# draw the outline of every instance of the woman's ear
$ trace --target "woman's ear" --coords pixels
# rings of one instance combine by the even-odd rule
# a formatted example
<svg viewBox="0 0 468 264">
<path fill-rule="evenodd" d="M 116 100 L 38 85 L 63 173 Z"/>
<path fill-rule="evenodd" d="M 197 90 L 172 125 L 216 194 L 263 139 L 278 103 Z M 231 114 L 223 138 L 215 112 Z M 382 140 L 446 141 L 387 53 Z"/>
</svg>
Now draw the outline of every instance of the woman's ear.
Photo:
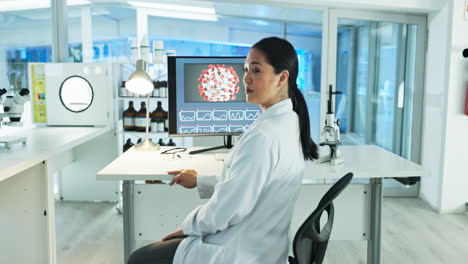
<svg viewBox="0 0 468 264">
<path fill-rule="evenodd" d="M 280 78 L 278 83 L 278 87 L 281 88 L 288 84 L 289 74 L 290 73 L 286 70 L 283 70 L 280 74 Z"/>
</svg>

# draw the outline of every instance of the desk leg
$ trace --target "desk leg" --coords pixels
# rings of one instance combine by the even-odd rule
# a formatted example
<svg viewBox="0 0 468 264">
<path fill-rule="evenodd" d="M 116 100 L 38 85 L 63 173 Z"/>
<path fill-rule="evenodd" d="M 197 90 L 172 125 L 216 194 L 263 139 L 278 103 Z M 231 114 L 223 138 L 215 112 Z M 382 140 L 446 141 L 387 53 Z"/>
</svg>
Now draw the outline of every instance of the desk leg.
<svg viewBox="0 0 468 264">
<path fill-rule="evenodd" d="M 370 238 L 368 241 L 367 250 L 367 264 L 381 264 L 381 235 L 382 201 L 382 195 L 383 197 L 382 188 L 382 178 L 370 178 L 371 188 L 371 201 Z"/>
<path fill-rule="evenodd" d="M 134 226 L 134 181 L 124 180 L 123 183 L 123 215 L 124 247 L 124 258 L 126 264 L 130 255 L 133 251 L 135 247 Z"/>
</svg>

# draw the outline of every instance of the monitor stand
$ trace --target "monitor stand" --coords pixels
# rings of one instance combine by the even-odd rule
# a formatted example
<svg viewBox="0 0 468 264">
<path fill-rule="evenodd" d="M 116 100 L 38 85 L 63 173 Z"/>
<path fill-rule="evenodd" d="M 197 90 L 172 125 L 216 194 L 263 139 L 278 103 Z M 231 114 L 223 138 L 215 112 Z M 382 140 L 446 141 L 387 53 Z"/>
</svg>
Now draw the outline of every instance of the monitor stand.
<svg viewBox="0 0 468 264">
<path fill-rule="evenodd" d="M 203 149 L 191 151 L 190 150 L 189 154 L 196 154 L 213 150 L 221 149 L 225 148 L 229 149 L 233 147 L 232 142 L 232 137 L 231 135 L 227 135 L 227 142 L 225 141 L 223 146 L 220 146 Z"/>
</svg>

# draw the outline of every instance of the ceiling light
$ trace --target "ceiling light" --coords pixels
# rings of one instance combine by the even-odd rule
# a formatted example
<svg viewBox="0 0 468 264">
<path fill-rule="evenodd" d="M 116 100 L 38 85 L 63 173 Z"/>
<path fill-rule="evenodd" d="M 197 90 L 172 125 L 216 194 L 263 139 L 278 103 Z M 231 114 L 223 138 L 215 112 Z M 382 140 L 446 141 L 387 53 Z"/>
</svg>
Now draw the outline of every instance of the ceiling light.
<svg viewBox="0 0 468 264">
<path fill-rule="evenodd" d="M 6 1 L 0 1 L 0 11 L 2 12 L 9 11 L 26 10 L 31 9 L 50 8 L 50 1 L 43 1 L 45 0 L 37 1 L 18 1 L 8 0 Z"/>
<path fill-rule="evenodd" d="M 196 20 L 213 21 L 217 21 L 218 19 L 216 15 L 210 14 L 195 13 L 187 12 L 174 11 L 158 10 L 148 10 L 148 15 L 152 16 L 165 17 L 176 18 L 181 19 Z"/>
<path fill-rule="evenodd" d="M 9 0 L 3 0 L 5 1 L 0 1 L 0 12 L 13 11 L 28 10 L 37 9 L 50 8 L 50 0 L 29 0 L 25 1 Z M 67 6 L 87 5 L 91 4 L 91 2 L 87 0 L 68 0 L 67 2 Z"/>
<path fill-rule="evenodd" d="M 157 3 L 144 2 L 136 1 L 129 1 L 128 3 L 133 6 L 138 7 L 143 7 L 156 9 L 161 10 L 170 10 L 174 11 L 191 12 L 197 13 L 212 14 L 216 14 L 215 9 L 213 8 L 208 8 L 191 6 L 183 5 L 165 4 Z"/>
<path fill-rule="evenodd" d="M 252 23 L 258 26 L 269 26 L 270 24 L 269 22 L 264 20 L 252 19 L 251 22 Z"/>
<path fill-rule="evenodd" d="M 71 6 L 86 5 L 90 5 L 91 3 L 90 1 L 86 0 L 67 0 L 67 6 Z"/>
</svg>

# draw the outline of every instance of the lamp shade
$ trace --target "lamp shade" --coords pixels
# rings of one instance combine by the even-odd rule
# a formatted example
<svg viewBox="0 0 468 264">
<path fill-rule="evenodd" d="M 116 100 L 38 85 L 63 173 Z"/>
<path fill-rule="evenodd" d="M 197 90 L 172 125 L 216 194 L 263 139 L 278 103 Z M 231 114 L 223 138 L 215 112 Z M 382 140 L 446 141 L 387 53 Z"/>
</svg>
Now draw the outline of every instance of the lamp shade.
<svg viewBox="0 0 468 264">
<path fill-rule="evenodd" d="M 150 93 L 153 91 L 154 87 L 153 82 L 149 75 L 147 74 L 146 69 L 146 62 L 142 60 L 138 60 L 137 63 L 136 71 L 131 74 L 129 78 L 125 83 L 125 86 L 130 92 L 141 95 L 145 95 Z"/>
</svg>

